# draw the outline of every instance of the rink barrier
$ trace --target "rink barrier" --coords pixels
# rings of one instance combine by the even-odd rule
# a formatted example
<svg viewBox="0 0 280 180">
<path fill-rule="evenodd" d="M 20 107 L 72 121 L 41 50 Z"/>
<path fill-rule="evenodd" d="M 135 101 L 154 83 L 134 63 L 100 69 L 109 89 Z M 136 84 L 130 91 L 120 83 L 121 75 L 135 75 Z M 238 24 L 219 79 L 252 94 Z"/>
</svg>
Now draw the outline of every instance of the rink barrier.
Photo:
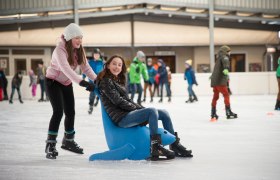
<svg viewBox="0 0 280 180">
<path fill-rule="evenodd" d="M 230 77 L 230 87 L 234 95 L 276 95 L 278 92 L 278 88 L 276 76 L 276 72 L 244 72 L 240 73 L 229 73 Z M 210 82 L 209 78 L 211 73 L 196 73 L 196 78 L 199 85 L 197 86 L 194 85 L 193 88 L 195 92 L 198 96 L 205 95 L 212 95 L 213 91 L 210 86 Z M 188 96 L 187 89 L 187 83 L 184 79 L 182 73 L 172 74 L 172 82 L 171 84 L 172 96 Z M 29 86 L 30 81 L 28 76 L 24 76 L 21 88 L 21 92 L 23 99 L 31 99 L 31 89 Z M 77 84 L 73 83 L 73 87 L 75 96 L 75 98 L 88 98 L 89 93 L 85 92 L 84 88 L 81 87 Z M 8 94 L 10 97 L 11 89 L 11 81 L 12 77 L 10 75 L 8 78 L 9 83 L 8 86 Z M 38 84 L 37 89 L 37 93 L 36 98 L 39 99 L 40 97 L 40 87 Z M 15 94 L 14 98 L 17 99 L 17 94 Z"/>
</svg>

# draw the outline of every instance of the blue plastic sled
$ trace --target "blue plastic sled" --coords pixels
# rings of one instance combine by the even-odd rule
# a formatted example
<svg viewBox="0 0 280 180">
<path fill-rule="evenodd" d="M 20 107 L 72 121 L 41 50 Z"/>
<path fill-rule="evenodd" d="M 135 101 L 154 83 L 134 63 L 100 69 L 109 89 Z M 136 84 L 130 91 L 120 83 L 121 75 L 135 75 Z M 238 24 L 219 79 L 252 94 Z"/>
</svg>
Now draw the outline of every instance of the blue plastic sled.
<svg viewBox="0 0 280 180">
<path fill-rule="evenodd" d="M 119 127 L 114 124 L 105 110 L 102 102 L 100 102 L 101 106 L 103 125 L 107 143 L 109 150 L 101 153 L 92 154 L 89 158 L 90 161 L 103 160 L 122 160 L 126 159 L 133 160 L 143 160 L 147 159 L 150 155 L 150 135 L 149 128 L 145 126 L 139 126 L 128 128 L 123 128 Z M 162 142 L 163 145 L 168 145 L 175 142 L 175 136 L 171 134 L 167 131 L 161 128 L 159 128 L 157 133 L 161 134 Z M 95 90 L 96 94 L 100 97 L 97 87 Z"/>
</svg>

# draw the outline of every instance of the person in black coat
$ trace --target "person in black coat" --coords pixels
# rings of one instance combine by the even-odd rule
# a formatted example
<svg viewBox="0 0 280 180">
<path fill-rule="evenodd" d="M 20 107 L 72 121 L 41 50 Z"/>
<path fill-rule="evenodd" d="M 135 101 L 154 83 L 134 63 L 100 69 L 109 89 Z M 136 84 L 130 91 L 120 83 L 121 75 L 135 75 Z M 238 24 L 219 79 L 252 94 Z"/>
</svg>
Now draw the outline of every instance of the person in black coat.
<svg viewBox="0 0 280 180">
<path fill-rule="evenodd" d="M 165 86 L 168 98 L 168 102 L 172 101 L 171 100 L 171 92 L 168 85 L 168 73 L 166 69 L 166 66 L 162 59 L 159 59 L 157 64 L 158 64 L 159 68 L 158 66 L 158 71 L 157 73 L 159 77 L 159 85 L 161 93 L 160 94 L 160 98 L 159 102 L 162 102 L 163 100 L 163 86 Z"/>
<path fill-rule="evenodd" d="M 14 76 L 12 80 L 12 90 L 9 102 L 11 104 L 13 104 L 13 98 L 15 90 L 17 90 L 18 96 L 20 103 L 23 103 L 21 95 L 20 88 L 22 81 L 22 77 L 23 79 L 22 74 L 20 70 L 19 72 L 17 72 Z"/>
<path fill-rule="evenodd" d="M 1 68 L 0 71 L 0 87 L 3 91 L 4 95 L 3 100 L 8 100 L 7 88 L 8 82 L 5 74 L 3 70 Z"/>
<path fill-rule="evenodd" d="M 115 125 L 123 128 L 127 128 L 140 125 L 141 126 L 149 124 L 150 133 L 151 137 L 151 160 L 158 160 L 159 156 L 164 156 L 168 159 L 172 159 L 176 155 L 184 157 L 192 157 L 192 152 L 180 144 L 178 136 L 174 131 L 171 119 L 167 111 L 153 108 L 146 108 L 138 104 L 133 102 L 128 96 L 127 91 L 125 87 L 126 81 L 126 68 L 124 60 L 121 56 L 114 55 L 105 63 L 104 70 L 98 75 L 96 83 L 99 89 L 101 100 L 105 109 L 109 116 L 112 120 Z M 161 143 L 161 138 L 160 134 L 157 134 L 158 124 L 158 120 L 161 120 L 165 129 L 176 136 L 176 141 L 170 145 L 170 150 L 164 148 Z"/>
</svg>

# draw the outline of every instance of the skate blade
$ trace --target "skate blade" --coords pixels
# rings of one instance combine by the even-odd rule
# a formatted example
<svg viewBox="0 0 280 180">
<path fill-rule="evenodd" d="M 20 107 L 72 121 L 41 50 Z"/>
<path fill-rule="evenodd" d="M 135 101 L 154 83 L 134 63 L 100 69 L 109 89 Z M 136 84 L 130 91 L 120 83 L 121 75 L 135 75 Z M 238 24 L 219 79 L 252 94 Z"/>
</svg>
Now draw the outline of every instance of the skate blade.
<svg viewBox="0 0 280 180">
<path fill-rule="evenodd" d="M 48 154 L 46 156 L 47 159 L 56 159 L 56 156 L 55 156 Z"/>
<path fill-rule="evenodd" d="M 172 160 L 176 157 L 150 157 L 145 160 L 149 161 L 165 161 Z"/>
<path fill-rule="evenodd" d="M 227 119 L 235 119 L 239 117 L 236 116 L 229 116 L 231 117 L 227 117 Z"/>
<path fill-rule="evenodd" d="M 211 117 L 210 122 L 217 122 L 217 119 L 216 118 L 212 118 Z"/>
<path fill-rule="evenodd" d="M 77 151 L 67 148 L 63 146 L 60 147 L 63 149 L 77 154 L 84 154 L 84 152 Z"/>
<path fill-rule="evenodd" d="M 190 153 L 186 154 L 175 153 L 176 158 L 177 157 L 186 158 L 192 158 L 193 156 L 191 151 Z"/>
</svg>

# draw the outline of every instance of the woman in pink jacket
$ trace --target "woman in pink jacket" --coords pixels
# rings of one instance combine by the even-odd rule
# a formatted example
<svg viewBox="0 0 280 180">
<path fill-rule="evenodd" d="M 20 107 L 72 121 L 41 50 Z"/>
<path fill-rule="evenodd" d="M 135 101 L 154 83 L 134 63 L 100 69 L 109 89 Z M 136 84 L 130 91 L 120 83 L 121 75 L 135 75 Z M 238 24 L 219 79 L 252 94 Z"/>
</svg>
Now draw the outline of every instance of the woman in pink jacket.
<svg viewBox="0 0 280 180">
<path fill-rule="evenodd" d="M 49 98 L 53 109 L 53 113 L 49 123 L 48 136 L 45 150 L 47 158 L 52 159 L 56 159 L 56 156 L 58 156 L 58 152 L 56 149 L 56 138 L 58 134 L 59 127 L 64 111 L 65 115 L 65 122 L 64 120 L 65 130 L 64 136 L 61 148 L 71 151 L 76 153 L 83 154 L 83 149 L 79 147 L 77 143 L 74 140 L 75 129 L 74 128 L 75 106 L 74 96 L 73 91 L 72 82 L 76 83 L 90 91 L 94 89 L 93 85 L 82 79 L 82 76 L 77 75 L 74 70 L 79 66 L 84 74 L 86 74 L 91 80 L 95 80 L 96 75 L 88 64 L 82 44 L 82 40 L 83 34 L 81 28 L 77 25 L 71 22 L 65 29 L 60 41 L 54 50 L 52 56 L 51 63 L 47 70 L 46 77 L 46 87 L 49 94 Z"/>
</svg>

